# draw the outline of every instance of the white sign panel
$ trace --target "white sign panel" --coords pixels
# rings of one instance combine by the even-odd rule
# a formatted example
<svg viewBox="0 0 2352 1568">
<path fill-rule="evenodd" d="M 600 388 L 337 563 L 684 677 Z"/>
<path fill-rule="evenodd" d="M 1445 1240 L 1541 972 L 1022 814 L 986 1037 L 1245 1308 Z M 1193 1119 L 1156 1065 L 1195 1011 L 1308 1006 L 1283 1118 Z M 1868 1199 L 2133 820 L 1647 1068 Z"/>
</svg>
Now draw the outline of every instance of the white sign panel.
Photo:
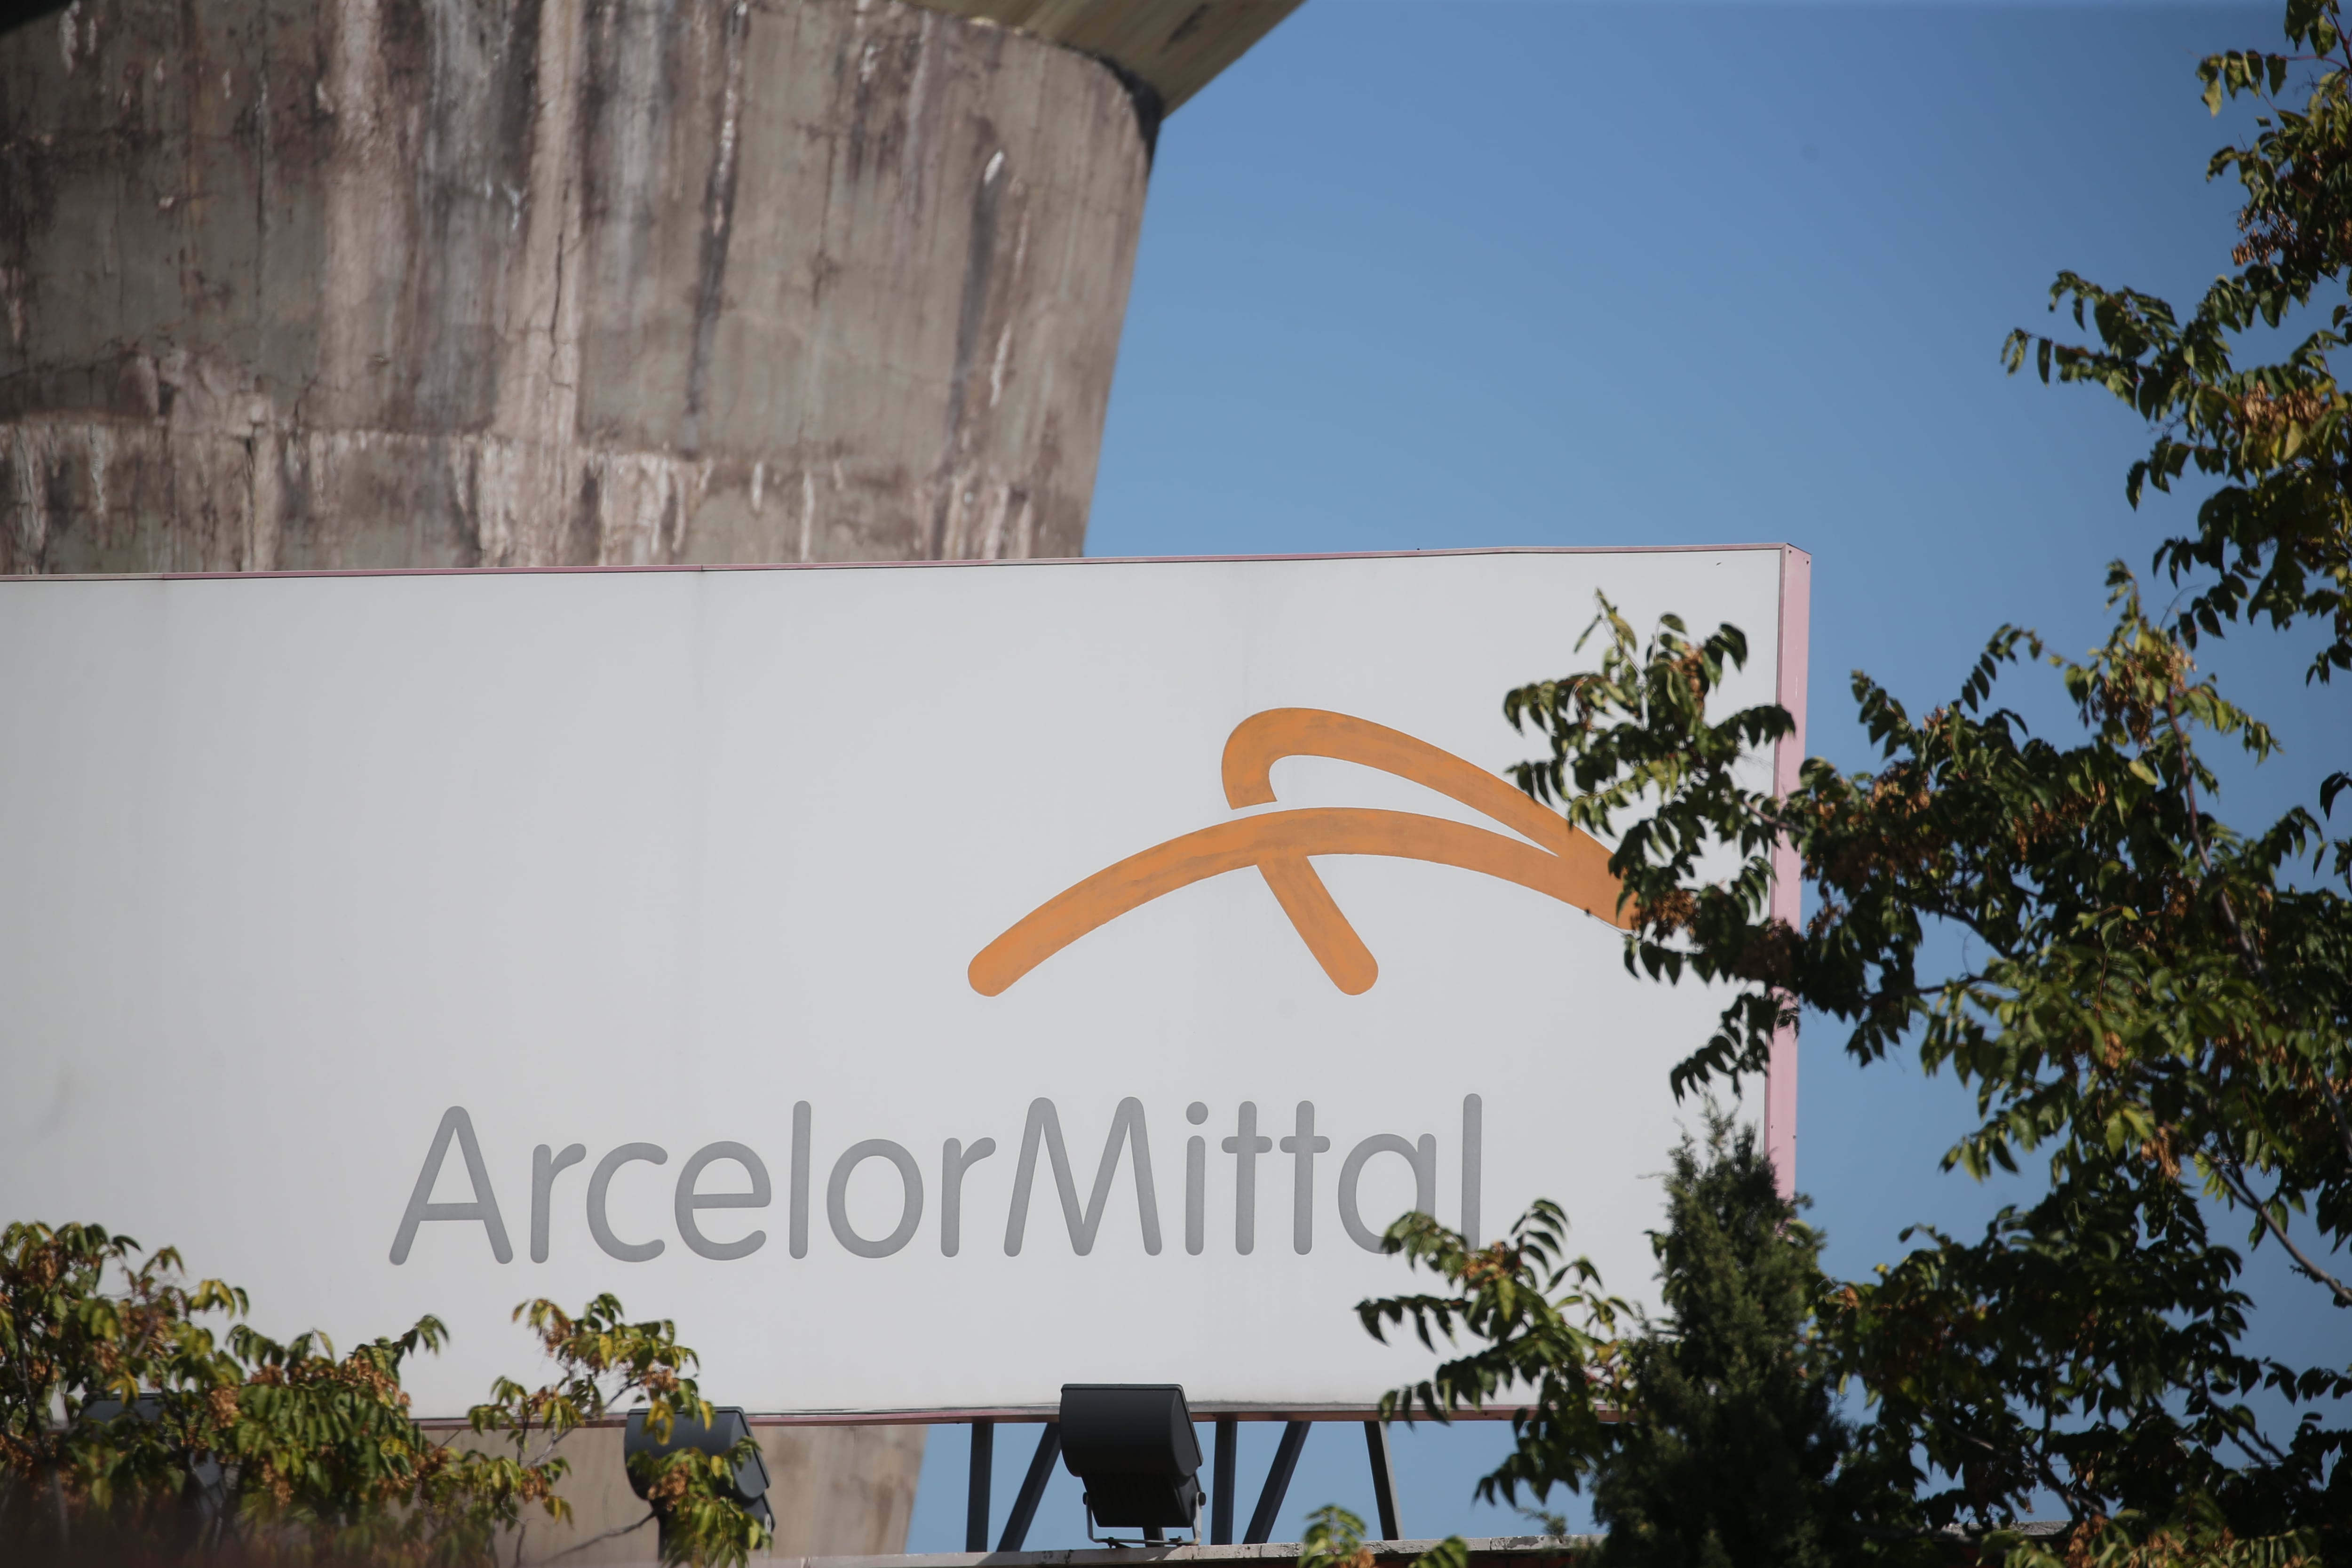
<svg viewBox="0 0 2352 1568">
<path fill-rule="evenodd" d="M 0 1208 L 9 1217 L 103 1222 L 249 1289 L 264 1331 L 324 1328 L 341 1345 L 437 1314 L 454 1341 L 412 1371 L 418 1412 L 451 1415 L 535 1362 L 513 1305 L 615 1291 L 634 1315 L 676 1318 L 714 1398 L 772 1413 L 1049 1406 L 1064 1381 L 1179 1381 L 1199 1405 L 1361 1405 L 1428 1363 L 1361 1333 L 1351 1304 L 1409 1285 L 1377 1234 L 1417 1205 L 1491 1239 L 1536 1195 L 1558 1198 L 1613 1289 L 1647 1296 L 1660 1171 L 1680 1124 L 1666 1072 L 1705 1036 L 1718 1000 L 1628 978 L 1601 849 L 1532 807 L 1497 775 L 1538 747 L 1499 717 L 1506 689 L 1595 662 L 1572 648 L 1601 590 L 1643 627 L 1662 611 L 1745 628 L 1755 655 L 1727 700 L 1772 701 L 1801 634 L 1801 554 L 1780 548 L 866 568 L 6 582 L 0 584 Z"/>
</svg>

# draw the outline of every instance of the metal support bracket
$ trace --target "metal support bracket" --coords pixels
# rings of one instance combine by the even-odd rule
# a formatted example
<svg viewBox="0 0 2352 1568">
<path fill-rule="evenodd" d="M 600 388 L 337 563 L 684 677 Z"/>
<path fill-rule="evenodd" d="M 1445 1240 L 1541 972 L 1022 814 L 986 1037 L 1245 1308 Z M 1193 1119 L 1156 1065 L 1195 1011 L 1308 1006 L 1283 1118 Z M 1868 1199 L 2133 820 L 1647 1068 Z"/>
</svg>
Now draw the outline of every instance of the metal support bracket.
<svg viewBox="0 0 2352 1568">
<path fill-rule="evenodd" d="M 1023 1549 L 1028 1532 L 1060 1453 L 1061 1436 L 1058 1423 L 1045 1423 L 997 1547 L 998 1552 L 1016 1552 Z"/>
<path fill-rule="evenodd" d="M 1398 1518 L 1392 1456 L 1386 1425 L 1376 1419 L 1363 1423 L 1377 1508 L 1381 1540 L 1402 1540 L 1402 1535 Z"/>
<path fill-rule="evenodd" d="M 965 1550 L 973 1552 L 987 1552 L 991 1500 L 993 1420 L 979 1419 L 971 1422 Z"/>
<path fill-rule="evenodd" d="M 1297 1420 L 1286 1423 L 1244 1542 L 1247 1544 L 1262 1544 L 1267 1542 L 1311 1425 L 1309 1421 Z"/>
<path fill-rule="evenodd" d="M 1089 1500 L 1085 1502 L 1086 1529 L 1089 1542 L 1097 1545 L 1117 1548 L 1160 1547 L 1169 1543 L 1164 1527 L 1143 1526 L 1143 1536 L 1139 1540 L 1097 1534 Z M 1190 1541 L 1177 1540 L 1176 1545 L 1196 1547 L 1201 1544 L 1197 1507 L 1192 1523 L 1192 1537 Z"/>
<path fill-rule="evenodd" d="M 1218 1417 L 1214 1424 L 1214 1440 L 1211 1539 L 1213 1545 L 1233 1545 L 1233 1537 L 1237 1456 L 1237 1420 L 1232 1416 Z"/>
</svg>

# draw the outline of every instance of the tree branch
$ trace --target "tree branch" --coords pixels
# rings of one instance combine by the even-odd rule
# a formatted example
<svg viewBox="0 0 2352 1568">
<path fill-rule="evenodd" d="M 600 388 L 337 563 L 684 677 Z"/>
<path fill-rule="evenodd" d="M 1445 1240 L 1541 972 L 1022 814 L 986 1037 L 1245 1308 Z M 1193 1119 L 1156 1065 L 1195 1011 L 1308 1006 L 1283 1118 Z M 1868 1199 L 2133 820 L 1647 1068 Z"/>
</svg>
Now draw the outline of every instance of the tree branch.
<svg viewBox="0 0 2352 1568">
<path fill-rule="evenodd" d="M 2284 1463 L 2287 1456 L 2262 1433 L 2258 1426 L 2251 1426 L 2242 1430 L 2233 1425 L 2229 1430 L 2230 1439 L 2257 1463 Z M 2217 1403 L 2207 1373 L 2200 1368 L 2196 1378 L 2197 1391 L 2201 1399 L 2210 1405 Z"/>
<path fill-rule="evenodd" d="M 645 1516 L 632 1524 L 609 1530 L 565 1549 L 542 1562 L 551 1563 L 605 1541 L 631 1533 L 654 1521 L 657 1516 L 649 1509 Z"/>
<path fill-rule="evenodd" d="M 2235 1159 L 2216 1158 L 2215 1168 L 2231 1195 L 2253 1212 L 2263 1226 L 2273 1236 L 2308 1278 L 2333 1292 L 2338 1307 L 2352 1307 L 2352 1289 L 2320 1268 L 2288 1236 L 2269 1213 L 2266 1205 L 2258 1201 Z"/>
</svg>

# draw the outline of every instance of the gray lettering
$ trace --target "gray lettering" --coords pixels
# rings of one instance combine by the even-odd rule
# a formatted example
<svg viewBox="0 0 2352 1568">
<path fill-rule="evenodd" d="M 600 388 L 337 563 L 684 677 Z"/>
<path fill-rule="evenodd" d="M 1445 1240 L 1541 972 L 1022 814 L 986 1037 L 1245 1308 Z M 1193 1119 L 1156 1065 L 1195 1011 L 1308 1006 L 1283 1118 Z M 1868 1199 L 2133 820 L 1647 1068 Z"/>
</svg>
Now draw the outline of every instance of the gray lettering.
<svg viewBox="0 0 2352 1568">
<path fill-rule="evenodd" d="M 657 1165 L 667 1163 L 667 1152 L 650 1143 L 627 1143 L 614 1150 L 601 1160 L 593 1173 L 587 1194 L 586 1215 L 592 1236 L 605 1253 L 618 1260 L 635 1262 L 647 1261 L 662 1254 L 666 1243 L 658 1238 L 642 1244 L 621 1241 L 611 1229 L 607 1213 L 608 1188 L 614 1174 L 625 1163 L 641 1161 Z"/>
<path fill-rule="evenodd" d="M 1131 1146 L 1134 1181 L 1145 1252 L 1155 1257 L 1160 1251 L 1160 1237 L 1143 1106 L 1132 1097 L 1119 1100 L 1088 1203 L 1082 1214 L 1054 1102 L 1042 1097 L 1033 1101 L 1026 1122 L 1004 1243 L 1006 1256 L 1019 1256 L 1024 1233 L 1040 1142 L 1046 1146 L 1074 1250 L 1082 1257 L 1091 1253 L 1116 1172 L 1122 1139 Z"/>
<path fill-rule="evenodd" d="M 924 1204 L 923 1184 L 916 1161 L 907 1150 L 893 1142 L 876 1139 L 855 1143 L 835 1162 L 828 1183 L 826 1205 L 828 1222 L 838 1242 L 853 1254 L 867 1258 L 885 1258 L 901 1249 L 917 1231 Z M 897 1167 L 903 1183 L 902 1214 L 898 1226 L 887 1238 L 872 1242 L 859 1236 L 850 1225 L 846 1208 L 846 1188 L 856 1165 L 867 1158 L 886 1158 Z"/>
<path fill-rule="evenodd" d="M 1483 1170 L 1482 1100 L 1477 1094 L 1465 1095 L 1463 1104 L 1462 1195 L 1461 1231 L 1465 1246 L 1474 1249 L 1480 1245 L 1481 1204 Z"/>
<path fill-rule="evenodd" d="M 792 1113 L 791 1178 L 789 1202 L 789 1256 L 800 1259 L 806 1256 L 808 1241 L 808 1195 L 810 1169 L 811 1107 L 807 1101 L 795 1102 Z"/>
<path fill-rule="evenodd" d="M 566 1146 L 559 1155 L 549 1145 L 541 1144 L 534 1149 L 530 1256 L 533 1262 L 547 1262 L 550 1246 L 551 1188 L 556 1174 L 584 1159 L 584 1145 L 575 1143 Z"/>
<path fill-rule="evenodd" d="M 1201 1136 L 1188 1138 L 1186 1148 L 1185 1244 L 1188 1255 L 1198 1256 L 1203 1250 L 1205 1236 L 1205 1142 Z M 1203 1102 L 1194 1101 L 1186 1110 L 1187 1121 L 1198 1126 L 1206 1121 L 1209 1110 Z"/>
<path fill-rule="evenodd" d="M 971 1164 L 992 1154 L 997 1150 L 992 1139 L 982 1138 L 967 1150 L 958 1139 L 945 1140 L 942 1157 L 942 1204 L 940 1241 L 942 1256 L 953 1257 L 959 1254 L 961 1239 L 961 1206 L 962 1178 Z"/>
<path fill-rule="evenodd" d="M 1237 1253 L 1246 1256 L 1254 1251 L 1256 1196 L 1255 1164 L 1257 1155 L 1273 1151 L 1273 1141 L 1257 1133 L 1257 1109 L 1253 1102 L 1243 1102 L 1239 1109 L 1236 1136 L 1222 1140 L 1221 1148 L 1236 1158 L 1236 1196 L 1235 1245 Z"/>
<path fill-rule="evenodd" d="M 478 1221 L 484 1227 L 497 1262 L 510 1263 L 512 1252 L 467 1111 L 455 1105 L 445 1111 L 404 1215 L 389 1256 L 395 1267 L 407 1261 L 418 1225 L 427 1221 Z M 436 1204 L 429 1200 L 452 1139 L 457 1142 L 468 1174 L 475 1201 L 460 1204 Z"/>
<path fill-rule="evenodd" d="M 1339 1217 L 1348 1234 L 1360 1247 L 1376 1252 L 1381 1250 L 1381 1234 L 1366 1226 L 1360 1214 L 1359 1185 L 1362 1169 L 1370 1157 L 1382 1152 L 1402 1155 L 1412 1167 L 1415 1187 L 1415 1211 L 1434 1217 L 1437 1146 L 1434 1135 L 1423 1135 L 1416 1146 L 1396 1134 L 1382 1133 L 1368 1138 L 1355 1146 L 1342 1163 L 1338 1195 Z"/>
<path fill-rule="evenodd" d="M 1311 1252 L 1313 1209 L 1313 1156 L 1332 1147 L 1329 1138 L 1314 1135 L 1315 1109 L 1311 1102 L 1300 1101 L 1296 1111 L 1296 1135 L 1280 1139 L 1279 1149 L 1294 1155 L 1294 1250 L 1302 1256 Z"/>
<path fill-rule="evenodd" d="M 768 1206 L 772 1194 L 769 1175 L 758 1154 L 740 1142 L 722 1142 L 705 1146 L 689 1158 L 682 1168 L 675 1192 L 674 1216 L 682 1239 L 697 1255 L 717 1260 L 732 1260 L 749 1256 L 763 1245 L 766 1237 L 763 1230 L 754 1230 L 735 1242 L 717 1242 L 703 1235 L 695 1217 L 697 1210 L 715 1208 L 756 1208 Z M 743 1193 L 700 1194 L 696 1189 L 697 1181 L 709 1163 L 727 1159 L 740 1163 L 750 1175 L 751 1191 Z"/>
</svg>

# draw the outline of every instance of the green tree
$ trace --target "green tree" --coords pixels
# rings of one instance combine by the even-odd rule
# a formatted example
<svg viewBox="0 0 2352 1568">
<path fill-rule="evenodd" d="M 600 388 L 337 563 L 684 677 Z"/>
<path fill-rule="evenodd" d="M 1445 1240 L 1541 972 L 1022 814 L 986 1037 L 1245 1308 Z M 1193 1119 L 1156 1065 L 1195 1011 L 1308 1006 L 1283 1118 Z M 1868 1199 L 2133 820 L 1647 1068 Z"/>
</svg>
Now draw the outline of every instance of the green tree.
<svg viewBox="0 0 2352 1568">
<path fill-rule="evenodd" d="M 1608 1531 L 1600 1561 L 1632 1568 L 1803 1568 L 1854 1561 L 1864 1545 L 1858 1524 L 1885 1511 L 1864 1472 L 1851 1467 L 1852 1431 L 1837 1412 L 1832 1356 L 1814 1333 L 1814 1316 L 1829 1287 L 1818 1262 L 1822 1239 L 1798 1218 L 1800 1204 L 1781 1197 L 1769 1160 L 1758 1149 L 1755 1130 L 1708 1106 L 1706 1146 L 1685 1137 L 1666 1173 L 1667 1223 L 1652 1236 L 1666 1319 L 1649 1322 L 1623 1346 L 1625 1404 L 1594 1479 L 1594 1517 Z"/>
<path fill-rule="evenodd" d="M 2352 1555 L 2346 1364 L 2292 1364 L 2250 1348 L 2245 1252 L 2274 1247 L 2323 1300 L 2352 1307 L 2341 1251 L 2352 1228 L 2352 845 L 2325 823 L 2347 776 L 2313 777 L 2309 805 L 2238 830 L 2218 817 L 2214 747 L 2273 762 L 2276 740 L 2196 667 L 2199 647 L 2261 622 L 2322 632 L 2310 679 L 2352 668 L 2352 422 L 2330 366 L 2352 311 L 2342 292 L 2352 247 L 2352 58 L 2334 0 L 2294 0 L 2284 52 L 2232 51 L 2200 65 L 2207 102 L 2258 99 L 2257 136 L 2211 161 L 2244 191 L 2232 263 L 2185 318 L 2158 298 L 2062 274 L 2052 298 L 2095 342 L 2012 334 L 2009 366 L 2106 388 L 2150 421 L 2153 444 L 2126 486 L 2135 507 L 2195 471 L 2207 489 L 2190 531 L 2161 542 L 2154 563 L 2179 587 L 2179 610 L 2151 615 L 2122 564 L 2110 571 L 2113 632 L 2081 660 L 2053 658 L 2032 633 L 2003 627 L 1953 698 L 1919 718 L 1864 675 L 1853 687 L 1878 763 L 1852 773 L 1814 759 L 1786 799 L 1750 788 L 1739 759 L 1790 731 L 1777 707 L 1714 714 L 1709 700 L 1746 644 L 1728 626 L 1698 641 L 1671 617 L 1643 638 L 1603 603 L 1600 668 L 1511 692 L 1505 711 L 1550 742 L 1519 783 L 1607 839 L 1635 919 L 1626 959 L 1635 973 L 1727 987 L 1718 1027 L 1675 1073 L 1677 1089 L 1759 1069 L 1772 1034 L 1807 1005 L 1843 1026 L 1848 1052 L 1865 1063 L 1902 1050 L 1973 1089 L 1980 1120 L 1947 1162 L 1978 1175 L 2037 1156 L 2050 1173 L 2046 1196 L 2003 1212 L 1975 1239 L 1937 1235 L 1842 1296 L 1830 1328 L 1877 1404 L 1864 1438 L 1878 1465 L 1909 1472 L 1927 1523 L 1978 1529 L 2019 1560 L 2215 1561 Z M 2045 663 L 2075 711 L 2073 734 L 2035 735 L 1994 691 Z M 1794 847 L 1817 910 L 1801 930 L 1770 919 L 1766 902 L 1774 846 Z M 2001 1533 L 2039 1492 L 2056 1497 L 2074 1527 L 2056 1546 Z M 2244 338 L 2325 316 L 2275 363 L 2238 364 Z M 2287 1420 L 2262 1419 L 2259 1394 L 2288 1405 Z"/>
<path fill-rule="evenodd" d="M 0 1240 L 0 1522 L 16 1535 L 35 1528 L 34 1513 L 60 1538 L 69 1536 L 75 1516 L 86 1504 L 152 1506 L 187 1498 L 194 1479 L 180 1456 L 202 1451 L 189 1443 L 194 1427 L 214 1415 L 203 1395 L 223 1383 L 223 1357 L 198 1316 L 244 1310 L 245 1297 L 216 1280 L 184 1284 L 177 1256 L 167 1248 L 140 1262 L 134 1243 L 94 1226 L 69 1225 L 58 1228 L 11 1225 Z M 82 1418 L 89 1405 L 110 1400 L 130 1411 L 147 1392 L 165 1384 L 201 1394 L 162 1410 L 160 1420 L 99 1423 Z M 119 1290 L 106 1290 L 110 1268 L 121 1275 Z"/>
<path fill-rule="evenodd" d="M 1872 1282 L 1847 1286 L 1829 1323 L 1843 1359 L 1877 1402 L 1864 1437 L 1874 1468 L 1910 1479 L 1926 1524 L 2000 1531 L 2044 1490 L 2061 1500 L 2084 1548 L 2138 1551 L 2154 1539 L 2204 1542 L 2217 1553 L 2262 1539 L 2292 1555 L 2341 1519 L 2343 1434 L 2321 1412 L 2348 1386 L 2338 1368 L 2286 1366 L 2247 1351 L 2242 1254 L 2208 1235 L 2208 1203 L 2238 1208 L 2252 1235 L 2324 1255 L 2341 1242 L 2341 1153 L 2320 1136 L 2346 1076 L 2344 900 L 2283 877 L 2288 856 L 2319 838 L 2305 813 L 2252 841 L 2218 830 L 2206 809 L 2214 784 L 2189 735 L 2219 732 L 2266 751 L 2269 737 L 2195 675 L 2177 640 L 2148 623 L 2126 584 L 2116 633 L 2084 664 L 2058 663 L 2089 732 L 2071 747 L 2027 735 L 2015 715 L 1985 706 L 1994 679 L 2033 640 L 2004 631 L 1955 702 L 1916 726 L 1889 695 L 1858 677 L 1864 715 L 1887 755 L 1878 771 L 1849 776 L 1816 760 L 1786 801 L 1741 789 L 1733 752 L 1782 721 L 1775 710 L 1707 718 L 1706 699 L 1743 650 L 1731 627 L 1695 645 L 1670 620 L 1645 642 L 1604 608 L 1601 668 L 1536 692 L 1563 780 L 1531 777 L 1602 832 L 1648 786 L 1661 802 L 1654 817 L 1628 826 L 1614 857 L 1638 915 L 1628 963 L 1667 980 L 1692 973 L 1734 990 L 1716 1034 L 1675 1071 L 1680 1086 L 1759 1068 L 1771 1031 L 1805 1001 L 1848 1024 L 1848 1049 L 1865 1061 L 1907 1047 L 1972 1085 L 1983 1120 L 1947 1159 L 1979 1174 L 2044 1148 L 2052 1187 L 2038 1204 L 2005 1210 L 1975 1242 L 1937 1235 Z M 1760 896 L 1770 841 L 1782 833 L 1797 846 L 1822 907 L 1802 931 L 1769 920 Z M 1939 921 L 1969 931 L 1974 963 L 1962 972 L 1922 977 L 1923 947 Z M 2263 1388 L 2313 1407 L 2285 1433 L 2265 1432 L 2247 1397 Z M 1732 877 L 1703 879 L 1697 858 L 1727 840 L 1747 850 Z"/>
<path fill-rule="evenodd" d="M 406 1359 L 442 1344 L 446 1330 L 429 1316 L 396 1338 L 373 1340 L 341 1357 L 316 1333 L 276 1342 L 238 1321 L 250 1307 L 245 1293 L 214 1279 L 185 1283 L 177 1254 L 167 1248 L 142 1258 L 137 1242 L 94 1226 L 11 1224 L 0 1237 L 0 1540 L 24 1546 L 110 1545 L 202 1552 L 233 1545 L 244 1555 L 354 1564 L 490 1564 L 505 1540 L 520 1563 L 528 1515 L 569 1516 L 557 1487 L 569 1467 L 558 1448 L 565 1434 L 626 1405 L 643 1405 L 657 1436 L 683 1415 L 708 1421 L 711 1413 L 688 1372 L 696 1360 L 667 1321 L 630 1323 L 613 1297 L 599 1297 L 576 1319 L 541 1300 L 520 1307 L 555 1364 L 555 1380 L 535 1390 L 503 1378 L 470 1416 L 472 1445 L 433 1435 L 411 1419 L 400 1378 Z M 685 1453 L 632 1461 L 670 1561 L 740 1565 L 764 1535 L 730 1495 L 732 1455 Z"/>
<path fill-rule="evenodd" d="M 1358 1313 L 1375 1336 L 1410 1318 L 1424 1344 L 1475 1342 L 1423 1383 L 1386 1396 L 1382 1413 L 1445 1418 L 1500 1396 L 1533 1397 L 1531 1412 L 1515 1421 L 1515 1451 L 1477 1487 L 1487 1500 L 1541 1502 L 1554 1486 L 1592 1490 L 1596 1519 L 1609 1530 L 1598 1559 L 1604 1563 L 1789 1568 L 1854 1562 L 1911 1534 L 1906 1479 L 1859 1450 L 1837 1409 L 1835 1353 L 1816 1330 L 1830 1287 L 1818 1264 L 1822 1239 L 1798 1218 L 1800 1203 L 1783 1198 L 1752 1131 L 1709 1106 L 1705 1146 L 1688 1138 L 1671 1158 L 1664 1227 L 1651 1233 L 1667 1315 L 1620 1338 L 1613 1331 L 1630 1310 L 1606 1296 L 1589 1260 L 1565 1258 L 1565 1221 L 1554 1205 L 1538 1202 L 1507 1240 L 1475 1250 L 1425 1215 L 1407 1215 L 1389 1232 L 1388 1246 L 1452 1283 L 1453 1293 L 1367 1300 Z M 1535 1511 L 1558 1534 L 1559 1519 Z"/>
</svg>

